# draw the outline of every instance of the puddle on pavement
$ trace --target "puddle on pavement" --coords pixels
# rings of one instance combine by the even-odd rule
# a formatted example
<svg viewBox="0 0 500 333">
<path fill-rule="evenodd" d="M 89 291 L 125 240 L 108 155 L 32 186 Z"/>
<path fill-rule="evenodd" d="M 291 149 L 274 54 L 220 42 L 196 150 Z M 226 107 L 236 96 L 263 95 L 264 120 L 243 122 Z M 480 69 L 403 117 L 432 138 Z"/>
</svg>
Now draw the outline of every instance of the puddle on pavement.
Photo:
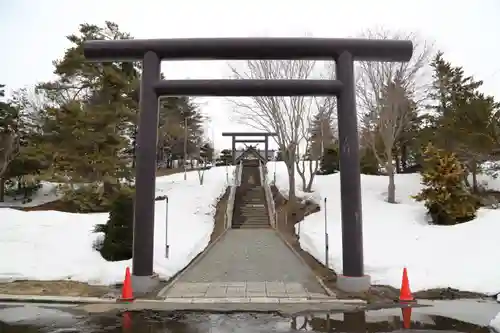
<svg viewBox="0 0 500 333">
<path fill-rule="evenodd" d="M 26 308 L 22 307 L 13 312 L 11 308 L 0 308 L 0 320 L 5 320 L 10 323 L 0 321 L 0 333 L 95 333 L 99 332 L 120 333 L 188 333 L 206 332 L 215 333 L 238 332 L 245 333 L 272 332 L 410 332 L 414 330 L 423 331 L 490 333 L 488 326 L 490 318 L 475 317 L 469 313 L 469 319 L 460 320 L 460 315 L 448 316 L 430 314 L 435 307 L 406 309 L 397 308 L 348 313 L 315 314 L 287 317 L 270 314 L 254 314 L 250 313 L 228 314 L 139 312 L 85 316 L 71 315 L 71 309 L 52 309 L 31 306 L 26 313 Z M 493 317 L 499 311 L 498 306 L 492 305 L 489 316 Z M 5 318 L 5 310 L 11 310 L 9 319 Z M 481 313 L 484 317 L 484 309 L 477 309 Z"/>
</svg>

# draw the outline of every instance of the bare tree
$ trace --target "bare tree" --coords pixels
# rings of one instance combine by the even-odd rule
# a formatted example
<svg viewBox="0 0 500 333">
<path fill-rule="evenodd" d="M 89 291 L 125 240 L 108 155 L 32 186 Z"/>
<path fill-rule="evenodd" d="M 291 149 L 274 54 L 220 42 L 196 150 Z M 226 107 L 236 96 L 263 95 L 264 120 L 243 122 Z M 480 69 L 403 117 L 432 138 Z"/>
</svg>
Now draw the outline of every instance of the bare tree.
<svg viewBox="0 0 500 333">
<path fill-rule="evenodd" d="M 426 99 L 428 88 L 428 67 L 432 48 L 415 33 L 392 32 L 384 29 L 377 30 L 369 30 L 363 33 L 363 37 L 375 39 L 389 39 L 412 40 L 414 47 L 414 54 L 411 60 L 405 63 L 387 62 L 359 62 L 357 69 L 357 96 L 360 114 L 362 116 L 365 135 L 364 139 L 373 150 L 380 164 L 384 165 L 389 178 L 387 202 L 395 203 L 395 195 L 394 168 L 392 158 L 392 153 L 395 143 L 410 121 L 413 107 L 418 107 Z"/>
<path fill-rule="evenodd" d="M 296 195 L 295 188 L 295 169 L 297 157 L 297 149 L 303 136 L 303 128 L 306 124 L 311 106 L 311 99 L 303 96 L 287 97 L 275 96 L 255 96 L 242 101 L 232 101 L 235 106 L 234 111 L 241 122 L 260 131 L 274 132 L 278 135 L 274 138 L 283 154 L 283 158 L 287 167 L 289 183 L 289 201 L 292 205 L 291 213 L 293 213 Z M 250 60 L 245 62 L 245 68 L 241 69 L 231 66 L 232 74 L 239 79 L 307 79 L 311 77 L 316 62 L 301 60 L 288 61 L 278 60 Z"/>
<path fill-rule="evenodd" d="M 414 103 L 409 95 L 397 80 L 396 82 L 390 82 L 384 89 L 384 94 L 377 112 L 369 114 L 367 119 L 371 127 L 364 132 L 368 137 L 368 142 L 376 157 L 379 164 L 384 166 L 386 172 L 389 178 L 387 202 L 391 203 L 395 203 L 395 169 L 393 163 L 393 149 L 396 141 L 409 122 L 415 109 Z"/>
</svg>

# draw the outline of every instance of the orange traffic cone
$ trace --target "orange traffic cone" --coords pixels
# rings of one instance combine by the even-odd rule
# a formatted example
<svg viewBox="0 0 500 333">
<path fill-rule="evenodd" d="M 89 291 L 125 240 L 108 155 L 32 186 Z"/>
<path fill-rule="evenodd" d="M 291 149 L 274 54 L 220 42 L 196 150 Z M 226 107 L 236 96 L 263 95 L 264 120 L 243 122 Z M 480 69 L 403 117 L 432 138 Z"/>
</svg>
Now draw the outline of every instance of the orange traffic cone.
<svg viewBox="0 0 500 333">
<path fill-rule="evenodd" d="M 410 307 L 404 307 L 406 308 L 402 308 L 403 326 L 406 329 L 410 329 L 411 324 L 411 320 L 412 308 Z"/>
<path fill-rule="evenodd" d="M 400 291 L 400 295 L 399 300 L 405 302 L 415 301 L 411 293 L 408 276 L 407 270 L 406 266 L 403 271 L 402 283 Z"/>
<path fill-rule="evenodd" d="M 131 276 L 129 267 L 127 267 L 125 273 L 125 277 L 122 289 L 122 294 L 120 299 L 118 299 L 119 301 L 126 302 L 133 301 L 134 299 L 131 281 Z"/>
</svg>

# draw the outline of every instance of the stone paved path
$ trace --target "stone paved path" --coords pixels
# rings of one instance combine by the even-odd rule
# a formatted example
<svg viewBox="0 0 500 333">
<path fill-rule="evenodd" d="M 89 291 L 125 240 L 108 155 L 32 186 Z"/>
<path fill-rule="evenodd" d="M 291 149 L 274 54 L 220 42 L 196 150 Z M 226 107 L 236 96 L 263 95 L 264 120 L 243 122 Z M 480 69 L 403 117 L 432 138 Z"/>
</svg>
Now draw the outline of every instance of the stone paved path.
<svg viewBox="0 0 500 333">
<path fill-rule="evenodd" d="M 229 298 L 260 298 L 264 297 L 281 298 L 324 298 L 328 296 L 319 284 L 310 268 L 301 262 L 279 237 L 273 229 L 231 229 L 209 251 L 200 261 L 186 270 L 177 281 L 160 296 L 167 297 L 188 297 L 195 298 L 199 297 L 212 298 L 222 297 Z"/>
</svg>

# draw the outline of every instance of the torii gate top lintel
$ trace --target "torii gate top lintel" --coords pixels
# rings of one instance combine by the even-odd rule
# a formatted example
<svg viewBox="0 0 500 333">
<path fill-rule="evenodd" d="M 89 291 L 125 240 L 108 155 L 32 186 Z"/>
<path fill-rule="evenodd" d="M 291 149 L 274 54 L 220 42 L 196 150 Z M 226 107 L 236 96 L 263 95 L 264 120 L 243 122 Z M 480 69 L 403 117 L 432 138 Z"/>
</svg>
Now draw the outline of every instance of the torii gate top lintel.
<svg viewBox="0 0 500 333">
<path fill-rule="evenodd" d="M 293 38 L 286 37 L 266 38 L 189 38 L 167 39 L 134 39 L 112 40 L 93 40 L 84 42 L 84 55 L 87 60 L 96 61 L 141 61 L 147 52 L 154 52 L 160 59 L 171 60 L 250 60 L 254 59 L 267 60 L 332 60 L 345 51 L 352 55 L 354 60 L 361 61 L 405 62 L 410 60 L 413 52 L 413 46 L 411 41 L 407 40 L 345 38 L 313 38 L 309 37 Z"/>
<path fill-rule="evenodd" d="M 222 136 L 233 136 L 231 137 L 241 136 L 250 137 L 263 136 L 267 137 L 271 136 L 275 136 L 278 134 L 274 132 L 224 132 L 223 131 Z"/>
</svg>

